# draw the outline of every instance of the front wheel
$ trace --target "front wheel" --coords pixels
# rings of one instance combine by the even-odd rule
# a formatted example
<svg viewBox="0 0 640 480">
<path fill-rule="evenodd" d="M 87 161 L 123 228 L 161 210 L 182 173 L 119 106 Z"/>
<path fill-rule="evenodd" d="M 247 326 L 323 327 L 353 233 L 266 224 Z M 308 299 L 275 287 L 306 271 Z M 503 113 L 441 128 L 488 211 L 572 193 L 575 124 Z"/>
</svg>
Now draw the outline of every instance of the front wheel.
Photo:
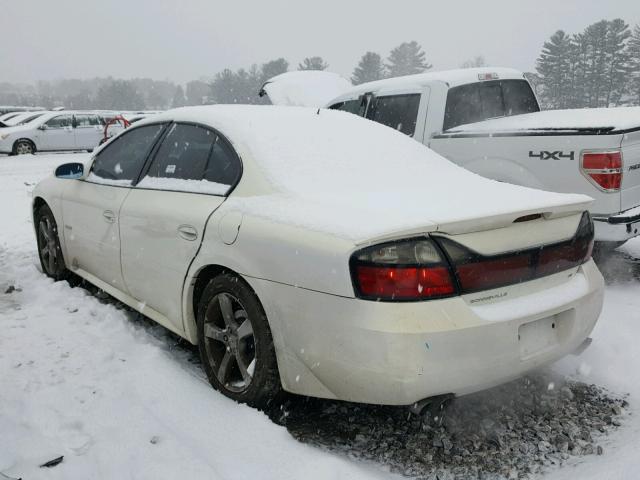
<svg viewBox="0 0 640 480">
<path fill-rule="evenodd" d="M 17 155 L 30 154 L 34 154 L 36 149 L 34 145 L 31 141 L 27 140 L 19 140 L 15 143 L 12 154 Z"/>
<path fill-rule="evenodd" d="M 212 386 L 225 395 L 237 401 L 259 408 L 265 408 L 276 396 L 281 388 L 272 336 L 265 313 L 256 295 L 243 280 L 232 274 L 224 273 L 214 278 L 205 288 L 198 304 L 197 314 L 199 349 L 204 369 Z"/>
<path fill-rule="evenodd" d="M 36 226 L 37 244 L 39 257 L 43 272 L 48 276 L 57 281 L 65 279 L 69 276 L 69 272 L 66 268 L 58 236 L 58 231 L 55 219 L 50 209 L 47 205 L 43 205 L 38 208 L 34 219 Z"/>
</svg>

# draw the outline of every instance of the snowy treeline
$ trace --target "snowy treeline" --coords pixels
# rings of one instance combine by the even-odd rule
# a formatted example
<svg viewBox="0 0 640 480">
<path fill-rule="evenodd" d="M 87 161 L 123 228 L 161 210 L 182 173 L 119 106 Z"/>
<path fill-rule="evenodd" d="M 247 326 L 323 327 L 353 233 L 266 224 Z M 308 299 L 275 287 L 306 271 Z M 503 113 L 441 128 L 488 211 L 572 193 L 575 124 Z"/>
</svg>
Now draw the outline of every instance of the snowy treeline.
<svg viewBox="0 0 640 480">
<path fill-rule="evenodd" d="M 632 105 L 640 105 L 640 25 L 632 29 L 621 19 L 600 21 L 588 26 L 583 32 L 571 35 L 561 30 L 552 35 L 544 44 L 536 63 L 536 72 L 526 73 L 546 109 Z M 34 85 L 18 85 L 0 82 L 0 104 L 38 105 L 46 107 L 63 106 L 76 109 L 120 109 L 127 110 L 160 109 L 190 105 L 221 103 L 240 103 L 261 104 L 268 103 L 268 99 L 258 97 L 257 93 L 264 81 L 290 69 L 290 63 L 283 57 L 236 70 L 224 69 L 210 78 L 190 81 L 184 87 L 168 80 L 158 81 L 146 78 L 127 80 L 108 78 L 97 78 L 85 80 L 67 79 L 50 82 L 41 81 Z M 432 68 L 421 45 L 415 41 L 401 43 L 392 49 L 385 59 L 377 52 L 368 51 L 362 56 L 351 74 L 352 83 L 357 84 L 380 79 L 423 72 Z M 320 56 L 312 56 L 303 59 L 295 68 L 299 70 L 326 70 L 330 65 Z M 485 57 L 477 56 L 459 65 L 464 68 L 486 66 Z"/>
<path fill-rule="evenodd" d="M 557 31 L 545 43 L 536 65 L 537 72 L 529 77 L 536 88 L 542 102 L 546 108 L 567 108 L 602 107 L 633 104 L 640 105 L 640 26 L 636 26 L 633 30 L 620 18 L 609 21 L 603 20 L 588 26 L 583 32 L 571 35 L 561 30 Z"/>
</svg>

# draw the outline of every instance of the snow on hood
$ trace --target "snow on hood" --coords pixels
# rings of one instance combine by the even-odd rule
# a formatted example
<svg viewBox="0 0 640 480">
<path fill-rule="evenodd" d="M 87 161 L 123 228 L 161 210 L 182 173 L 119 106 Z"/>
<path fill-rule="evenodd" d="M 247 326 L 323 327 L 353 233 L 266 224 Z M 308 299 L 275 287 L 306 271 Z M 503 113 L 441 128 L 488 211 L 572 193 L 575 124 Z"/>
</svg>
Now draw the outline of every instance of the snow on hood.
<svg viewBox="0 0 640 480">
<path fill-rule="evenodd" d="M 345 92 L 353 87 L 349 81 L 336 73 L 321 71 L 293 71 L 278 75 L 266 81 L 260 92 L 261 97 L 266 92 L 273 105 L 300 106 L 320 108 L 325 106 L 329 101 Z"/>
<path fill-rule="evenodd" d="M 619 107 L 613 108 L 577 109 L 565 110 L 552 110 L 492 119 L 480 122 L 458 126 L 447 131 L 447 133 L 487 133 L 506 132 L 510 131 L 545 130 L 575 131 L 584 130 L 608 130 L 613 131 L 640 128 L 640 107 Z"/>
<path fill-rule="evenodd" d="M 169 118 L 202 122 L 217 128 L 231 140 L 245 163 L 245 177 L 256 176 L 261 179 L 259 183 L 271 186 L 267 193 L 260 195 L 241 184 L 228 201 L 257 215 L 351 239 L 369 239 L 407 230 L 432 231 L 443 225 L 505 215 L 517 215 L 513 212 L 557 212 L 563 207 L 573 211 L 583 210 L 591 199 L 587 196 L 552 193 L 502 183 L 484 178 L 455 165 L 418 142 L 390 128 L 345 112 L 294 107 L 256 106 L 222 106 L 190 107 L 166 113 Z M 153 120 L 161 120 L 165 114 L 161 114 Z"/>
</svg>

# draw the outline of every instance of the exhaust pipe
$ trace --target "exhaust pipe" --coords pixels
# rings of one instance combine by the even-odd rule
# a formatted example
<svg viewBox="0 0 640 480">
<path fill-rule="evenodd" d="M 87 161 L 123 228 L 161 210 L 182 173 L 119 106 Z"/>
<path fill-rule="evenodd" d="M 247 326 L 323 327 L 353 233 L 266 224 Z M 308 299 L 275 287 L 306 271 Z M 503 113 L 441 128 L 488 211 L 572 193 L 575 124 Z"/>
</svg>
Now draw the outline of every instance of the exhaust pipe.
<svg viewBox="0 0 640 480">
<path fill-rule="evenodd" d="M 441 395 L 435 396 L 418 401 L 409 407 L 410 412 L 418 416 L 423 417 L 428 420 L 433 420 L 439 427 L 442 423 L 445 409 L 455 396 L 454 394 L 445 394 Z"/>
</svg>

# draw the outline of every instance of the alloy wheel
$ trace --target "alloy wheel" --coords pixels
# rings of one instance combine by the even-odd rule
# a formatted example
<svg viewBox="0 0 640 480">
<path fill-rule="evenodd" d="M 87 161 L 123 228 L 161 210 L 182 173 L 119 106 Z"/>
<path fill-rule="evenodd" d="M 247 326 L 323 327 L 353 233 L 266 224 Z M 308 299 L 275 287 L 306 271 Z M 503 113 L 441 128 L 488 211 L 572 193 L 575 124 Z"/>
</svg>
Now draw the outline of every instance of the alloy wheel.
<svg viewBox="0 0 640 480">
<path fill-rule="evenodd" d="M 51 221 L 47 216 L 43 216 L 39 221 L 38 232 L 40 251 L 43 266 L 46 270 L 46 273 L 50 275 L 55 275 L 56 271 L 56 266 L 58 255 L 58 251 L 56 239 L 56 233 Z"/>
<path fill-rule="evenodd" d="M 16 152 L 18 155 L 27 154 L 32 154 L 33 152 L 33 147 L 30 142 L 26 142 L 22 141 L 24 142 L 19 142 L 16 146 Z"/>
<path fill-rule="evenodd" d="M 207 358 L 219 383 L 226 389 L 232 392 L 239 393 L 245 391 L 250 385 L 256 368 L 256 347 L 253 326 L 248 314 L 241 302 L 234 296 L 228 293 L 218 293 L 209 305 L 205 315 L 204 324 L 205 347 Z"/>
</svg>

